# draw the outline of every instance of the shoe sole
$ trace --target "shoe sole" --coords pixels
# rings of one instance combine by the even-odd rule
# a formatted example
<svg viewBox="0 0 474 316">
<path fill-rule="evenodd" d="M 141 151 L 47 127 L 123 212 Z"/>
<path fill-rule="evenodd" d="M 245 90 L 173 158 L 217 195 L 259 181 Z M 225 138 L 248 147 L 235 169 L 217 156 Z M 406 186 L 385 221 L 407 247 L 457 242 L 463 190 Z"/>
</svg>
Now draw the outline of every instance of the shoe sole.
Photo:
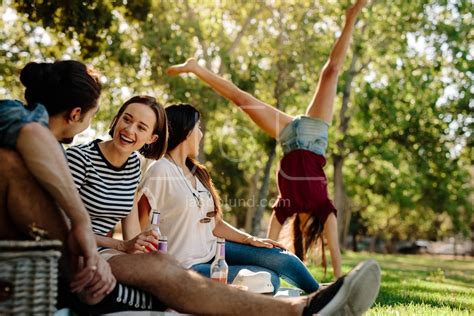
<svg viewBox="0 0 474 316">
<path fill-rule="evenodd" d="M 378 263 L 374 260 L 368 260 L 360 263 L 345 276 L 343 284 L 336 295 L 323 309 L 318 312 L 319 315 L 360 315 L 371 307 L 379 292 L 381 276 L 380 267 Z"/>
</svg>

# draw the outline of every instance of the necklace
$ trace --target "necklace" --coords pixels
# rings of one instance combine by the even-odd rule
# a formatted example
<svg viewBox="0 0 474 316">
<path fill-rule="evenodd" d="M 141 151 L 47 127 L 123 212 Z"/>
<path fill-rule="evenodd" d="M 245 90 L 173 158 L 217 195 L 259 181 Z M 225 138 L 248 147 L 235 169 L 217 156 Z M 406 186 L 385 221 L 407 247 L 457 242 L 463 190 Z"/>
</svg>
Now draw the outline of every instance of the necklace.
<svg viewBox="0 0 474 316">
<path fill-rule="evenodd" d="M 196 201 L 197 207 L 198 205 L 199 210 L 201 210 L 202 203 L 200 198 L 193 190 L 189 184 L 185 175 L 181 167 L 179 167 L 179 166 L 170 154 L 166 154 L 166 157 L 170 159 L 173 164 L 178 171 L 178 173 L 182 176 L 186 186 L 189 190 L 193 196 Z M 196 181 L 196 185 L 197 187 L 197 183 Z"/>
</svg>

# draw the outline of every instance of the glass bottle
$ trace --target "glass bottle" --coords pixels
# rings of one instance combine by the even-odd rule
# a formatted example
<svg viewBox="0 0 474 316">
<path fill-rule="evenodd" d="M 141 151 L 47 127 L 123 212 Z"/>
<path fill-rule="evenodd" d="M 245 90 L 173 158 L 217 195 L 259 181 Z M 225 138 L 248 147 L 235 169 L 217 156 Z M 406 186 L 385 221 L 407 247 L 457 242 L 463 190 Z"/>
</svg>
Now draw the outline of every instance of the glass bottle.
<svg viewBox="0 0 474 316">
<path fill-rule="evenodd" d="M 223 283 L 227 283 L 228 271 L 228 266 L 225 260 L 225 239 L 221 238 L 218 238 L 217 241 L 216 255 L 214 260 L 211 266 L 210 271 L 211 279 Z"/>
<path fill-rule="evenodd" d="M 159 228 L 160 220 L 160 212 L 157 210 L 153 209 L 152 211 L 151 218 L 151 222 L 147 230 L 153 230 L 158 233 L 160 240 L 161 238 L 161 232 Z M 148 247 L 145 248 L 149 251 L 154 251 L 154 249 L 151 249 Z M 157 246 L 156 244 L 156 247 L 159 251 L 159 242 Z"/>
<path fill-rule="evenodd" d="M 159 239 L 157 250 L 158 252 L 167 253 L 167 249 L 168 245 L 167 240 L 167 236 L 161 236 Z"/>
<path fill-rule="evenodd" d="M 151 223 L 148 230 L 152 230 L 156 231 L 161 237 L 161 233 L 159 228 L 160 220 L 160 212 L 156 210 L 152 210 L 151 221 Z"/>
</svg>

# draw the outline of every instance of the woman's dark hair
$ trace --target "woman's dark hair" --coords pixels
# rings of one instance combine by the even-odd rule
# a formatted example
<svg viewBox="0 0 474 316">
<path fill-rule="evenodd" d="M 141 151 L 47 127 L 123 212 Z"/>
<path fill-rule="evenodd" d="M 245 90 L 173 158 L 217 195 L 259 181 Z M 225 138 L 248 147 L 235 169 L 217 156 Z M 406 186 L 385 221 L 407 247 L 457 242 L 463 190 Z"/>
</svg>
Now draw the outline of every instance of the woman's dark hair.
<svg viewBox="0 0 474 316">
<path fill-rule="evenodd" d="M 297 213 L 293 220 L 293 244 L 295 255 L 299 257 L 304 262 L 308 249 L 317 244 L 318 240 L 320 241 L 321 245 L 322 265 L 324 269 L 324 273 L 326 274 L 327 264 L 324 246 L 323 233 L 323 225 L 320 220 L 316 215 L 312 214 L 308 218 L 303 224 L 300 218 Z"/>
<path fill-rule="evenodd" d="M 113 119 L 110 125 L 109 135 L 113 137 L 114 131 L 118 120 L 130 104 L 136 103 L 149 106 L 155 114 L 156 118 L 156 122 L 152 133 L 158 135 L 158 140 L 151 144 L 142 146 L 139 151 L 146 158 L 158 160 L 165 154 L 168 142 L 168 123 L 166 113 L 164 107 L 154 97 L 142 95 L 140 96 L 135 96 L 126 101 L 120 108 L 118 112 Z"/>
<path fill-rule="evenodd" d="M 201 115 L 199 111 L 190 104 L 175 104 L 167 107 L 166 112 L 168 119 L 169 133 L 168 148 L 168 152 L 175 148 L 184 141 L 185 141 L 200 119 Z M 221 215 L 220 197 L 205 166 L 201 164 L 195 159 L 187 157 L 186 162 L 186 166 L 191 170 L 192 174 L 196 176 L 211 194 L 214 201 L 214 209 Z"/>
<path fill-rule="evenodd" d="M 66 61 L 57 61 L 53 63 L 43 63 L 29 62 L 22 70 L 20 76 L 20 81 L 25 87 L 25 99 L 29 105 L 40 103 L 45 106 L 50 116 L 65 112 L 79 106 L 84 114 L 96 106 L 101 90 L 98 73 L 96 72 L 79 61 L 68 60 Z"/>
</svg>

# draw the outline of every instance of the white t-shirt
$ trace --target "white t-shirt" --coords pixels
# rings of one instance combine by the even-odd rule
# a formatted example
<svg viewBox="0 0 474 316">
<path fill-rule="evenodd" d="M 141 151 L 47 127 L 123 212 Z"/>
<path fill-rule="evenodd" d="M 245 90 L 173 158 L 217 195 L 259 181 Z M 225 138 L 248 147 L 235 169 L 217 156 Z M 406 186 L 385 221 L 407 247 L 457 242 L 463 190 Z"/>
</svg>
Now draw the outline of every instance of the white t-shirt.
<svg viewBox="0 0 474 316">
<path fill-rule="evenodd" d="M 193 265 L 210 261 L 215 255 L 217 238 L 212 232 L 216 224 L 213 217 L 209 223 L 200 223 L 201 218 L 206 217 L 206 213 L 214 211 L 214 204 L 211 194 L 196 177 L 196 190 L 188 179 L 184 178 L 182 169 L 166 158 L 162 158 L 152 164 L 144 175 L 143 180 L 138 189 L 138 200 L 144 194 L 147 198 L 151 208 L 161 212 L 160 232 L 168 238 L 168 254 L 174 256 L 184 268 L 189 268 Z M 199 209 L 198 202 L 192 192 L 199 197 L 201 206 Z"/>
</svg>

